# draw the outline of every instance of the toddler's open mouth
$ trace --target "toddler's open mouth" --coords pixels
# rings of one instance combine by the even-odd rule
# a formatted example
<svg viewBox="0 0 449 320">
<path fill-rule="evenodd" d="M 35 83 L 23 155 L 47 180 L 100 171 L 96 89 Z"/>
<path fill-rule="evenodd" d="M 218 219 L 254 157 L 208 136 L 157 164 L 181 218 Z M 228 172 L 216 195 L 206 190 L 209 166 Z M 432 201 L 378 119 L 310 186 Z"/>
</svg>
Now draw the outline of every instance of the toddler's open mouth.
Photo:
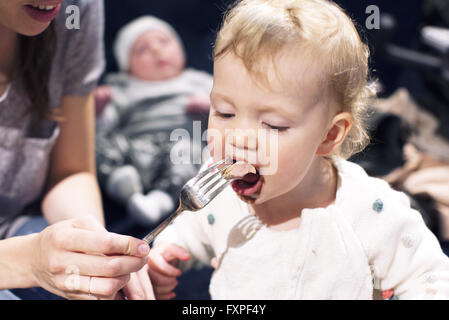
<svg viewBox="0 0 449 320">
<path fill-rule="evenodd" d="M 252 196 L 260 192 L 260 190 L 262 186 L 262 181 L 261 177 L 258 173 L 254 174 L 253 173 L 249 173 L 242 178 L 243 179 L 234 180 L 231 184 L 232 187 L 235 192 L 240 195 L 245 196 Z"/>
<path fill-rule="evenodd" d="M 252 196 L 260 192 L 262 186 L 263 180 L 262 176 L 259 173 L 258 169 L 247 163 L 246 162 L 233 160 L 233 164 L 231 168 L 227 173 L 231 179 L 235 179 L 231 184 L 234 191 L 239 195 L 247 197 Z"/>
</svg>

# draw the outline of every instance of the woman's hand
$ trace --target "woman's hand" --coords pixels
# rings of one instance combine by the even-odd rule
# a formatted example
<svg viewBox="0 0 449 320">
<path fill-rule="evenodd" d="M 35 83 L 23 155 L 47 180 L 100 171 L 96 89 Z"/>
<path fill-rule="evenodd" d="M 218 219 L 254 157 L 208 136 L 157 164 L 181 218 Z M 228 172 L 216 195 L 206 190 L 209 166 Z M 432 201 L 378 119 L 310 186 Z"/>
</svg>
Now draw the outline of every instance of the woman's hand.
<svg viewBox="0 0 449 320">
<path fill-rule="evenodd" d="M 146 265 L 149 246 L 143 241 L 130 237 L 107 232 L 101 224 L 95 218 L 87 216 L 81 218 L 68 220 L 51 225 L 36 236 L 36 246 L 32 261 L 32 272 L 36 283 L 40 286 L 51 292 L 68 299 L 114 299 L 118 291 L 125 287 L 134 272 L 141 270 Z"/>
<path fill-rule="evenodd" d="M 178 283 L 177 278 L 183 273 L 173 265 L 179 260 L 189 260 L 190 256 L 187 250 L 177 245 L 166 243 L 158 243 L 150 252 L 148 264 L 149 268 L 148 272 L 153 286 L 156 299 L 161 300 L 166 300 L 174 298 L 175 296 L 174 290 Z"/>
</svg>

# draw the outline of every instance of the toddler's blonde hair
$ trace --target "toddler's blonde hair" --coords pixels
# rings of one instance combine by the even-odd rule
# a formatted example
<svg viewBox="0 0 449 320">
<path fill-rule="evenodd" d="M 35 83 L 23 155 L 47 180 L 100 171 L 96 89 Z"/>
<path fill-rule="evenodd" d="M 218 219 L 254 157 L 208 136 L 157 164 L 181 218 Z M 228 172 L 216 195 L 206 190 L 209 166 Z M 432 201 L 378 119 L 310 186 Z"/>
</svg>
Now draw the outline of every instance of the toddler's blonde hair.
<svg viewBox="0 0 449 320">
<path fill-rule="evenodd" d="M 352 21 L 337 4 L 327 0 L 241 0 L 236 3 L 226 15 L 216 40 L 213 57 L 217 59 L 227 53 L 232 52 L 241 58 L 246 68 L 251 72 L 263 77 L 263 68 L 255 68 L 257 63 L 263 58 L 271 57 L 273 61 L 277 54 L 288 45 L 300 45 L 302 58 L 306 53 L 320 66 L 343 111 L 351 112 L 354 120 L 352 127 L 345 140 L 336 153 L 345 158 L 363 150 L 370 141 L 364 123 L 364 119 L 369 101 L 375 95 L 374 84 L 368 84 L 369 66 L 368 68 L 369 48 L 361 40 L 356 28 Z"/>
</svg>

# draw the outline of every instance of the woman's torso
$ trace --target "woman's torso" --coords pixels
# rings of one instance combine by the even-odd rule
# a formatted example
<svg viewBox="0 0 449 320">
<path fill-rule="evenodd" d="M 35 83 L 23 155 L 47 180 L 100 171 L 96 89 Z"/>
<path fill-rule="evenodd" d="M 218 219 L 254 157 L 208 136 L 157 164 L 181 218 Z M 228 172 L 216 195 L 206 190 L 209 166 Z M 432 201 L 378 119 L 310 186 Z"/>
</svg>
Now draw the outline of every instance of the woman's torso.
<svg viewBox="0 0 449 320">
<path fill-rule="evenodd" d="M 32 127 L 33 113 L 27 112 L 31 104 L 17 69 L 15 74 L 0 102 L 0 239 L 7 223 L 14 217 L 23 213 L 26 207 L 39 199 L 43 194 L 49 167 L 51 151 L 59 135 L 59 127 L 55 121 L 44 120 L 36 127 Z M 53 23 L 56 31 L 56 49 L 51 67 L 51 74 L 49 82 L 49 109 L 58 109 L 62 97 L 66 95 L 83 95 L 92 90 L 103 69 L 103 53 L 94 52 L 102 49 L 102 45 L 93 43 L 98 41 L 98 35 L 93 30 L 90 37 L 85 37 L 89 29 L 102 31 L 102 1 L 89 2 L 84 0 L 71 0 L 63 3 L 60 13 Z M 86 30 L 68 30 L 65 24 L 66 17 L 65 8 L 70 5 L 77 5 L 81 13 L 81 27 Z M 76 54 L 75 49 L 81 56 L 85 52 L 91 51 L 91 55 L 81 66 L 78 59 L 71 59 L 72 55 Z M 83 48 L 83 44 L 89 48 Z"/>
</svg>

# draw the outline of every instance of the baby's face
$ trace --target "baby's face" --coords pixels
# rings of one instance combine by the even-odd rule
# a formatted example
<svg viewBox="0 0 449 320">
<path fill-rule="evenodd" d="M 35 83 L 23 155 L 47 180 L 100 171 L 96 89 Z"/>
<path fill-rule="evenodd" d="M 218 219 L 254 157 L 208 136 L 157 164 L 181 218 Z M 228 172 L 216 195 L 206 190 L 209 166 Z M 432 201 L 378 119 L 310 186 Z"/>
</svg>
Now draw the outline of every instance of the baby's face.
<svg viewBox="0 0 449 320">
<path fill-rule="evenodd" d="M 326 137 L 332 117 L 331 111 L 325 91 L 316 79 L 313 79 L 313 71 L 307 63 L 298 63 L 298 56 L 290 52 L 285 52 L 277 64 L 276 70 L 281 77 L 277 79 L 272 63 L 267 63 L 263 69 L 269 75 L 269 85 L 263 84 L 247 71 L 241 60 L 231 52 L 215 61 L 214 70 L 214 83 L 211 95 L 211 108 L 209 120 L 209 148 L 215 161 L 230 157 L 236 160 L 244 160 L 254 165 L 260 174 L 260 180 L 255 184 L 249 179 L 250 184 L 233 182 L 233 190 L 246 202 L 260 204 L 292 191 L 299 185 L 307 173 L 313 161 L 317 159 L 317 149 Z"/>
<path fill-rule="evenodd" d="M 151 30 L 140 36 L 131 49 L 130 62 L 130 68 L 129 72 L 134 76 L 140 79 L 148 81 L 154 81 L 167 80 L 180 74 L 184 68 L 185 63 L 184 54 L 180 43 L 170 32 L 163 30 Z"/>
</svg>

